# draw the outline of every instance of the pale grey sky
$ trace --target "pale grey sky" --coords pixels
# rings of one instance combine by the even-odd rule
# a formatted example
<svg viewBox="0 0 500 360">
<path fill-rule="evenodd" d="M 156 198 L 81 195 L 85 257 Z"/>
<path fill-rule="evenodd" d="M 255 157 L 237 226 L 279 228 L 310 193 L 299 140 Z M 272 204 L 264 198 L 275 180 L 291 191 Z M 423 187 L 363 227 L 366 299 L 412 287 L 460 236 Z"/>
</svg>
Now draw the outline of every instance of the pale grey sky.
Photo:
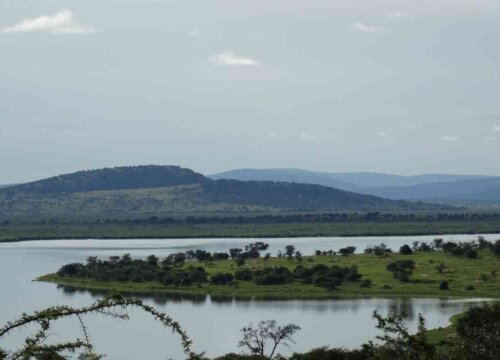
<svg viewBox="0 0 500 360">
<path fill-rule="evenodd" d="M 146 164 L 178 164 L 206 174 L 240 167 L 293 167 L 333 172 L 354 171 L 374 171 L 407 174 L 438 172 L 500 174 L 500 68 L 500 1 L 478 0 L 335 0 L 196 0 L 67 0 L 0 0 L 0 184 L 25 181 L 72 171 L 110 166 Z"/>
</svg>

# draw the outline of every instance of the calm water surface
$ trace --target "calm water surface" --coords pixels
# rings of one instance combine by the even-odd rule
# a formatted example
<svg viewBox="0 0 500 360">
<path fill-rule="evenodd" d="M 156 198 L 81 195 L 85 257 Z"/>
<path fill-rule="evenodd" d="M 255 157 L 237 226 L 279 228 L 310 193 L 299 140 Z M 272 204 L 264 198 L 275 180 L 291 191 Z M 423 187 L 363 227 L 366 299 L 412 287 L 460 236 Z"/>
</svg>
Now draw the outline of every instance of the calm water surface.
<svg viewBox="0 0 500 360">
<path fill-rule="evenodd" d="M 393 306 L 408 308 L 410 325 L 415 328 L 417 314 L 422 312 L 431 327 L 446 326 L 450 317 L 479 300 L 415 299 L 411 300 L 383 299 L 302 301 L 216 301 L 208 297 L 197 299 L 176 299 L 159 296 L 146 298 L 146 302 L 167 313 L 182 324 L 194 342 L 195 350 L 206 351 L 209 357 L 238 351 L 239 329 L 251 322 L 274 319 L 281 323 L 294 322 L 303 328 L 296 336 L 295 351 L 303 351 L 323 345 L 353 347 L 373 338 L 377 334 L 371 316 L 374 310 L 385 313 Z M 210 251 L 225 251 L 233 247 L 242 247 L 253 240 L 247 239 L 176 239 L 170 240 L 72 240 L 40 241 L 0 244 L 0 324 L 16 318 L 19 314 L 54 305 L 82 306 L 91 303 L 97 297 L 86 291 L 68 291 L 51 284 L 32 282 L 34 278 L 42 274 L 53 272 L 66 263 L 85 260 L 89 256 L 105 257 L 129 253 L 135 257 L 143 257 L 153 253 L 162 256 L 175 252 L 193 249 L 204 249 Z M 145 350 L 149 359 L 184 358 L 177 338 L 142 313 L 132 312 L 130 321 L 120 321 L 96 316 L 88 319 L 89 330 L 98 351 L 108 354 L 107 359 L 143 359 Z M 361 251 L 368 245 L 374 245 L 383 242 L 395 249 L 406 243 L 410 244 L 414 241 L 431 241 L 437 236 L 414 236 L 408 237 L 311 238 L 289 239 L 258 239 L 270 244 L 269 252 L 273 254 L 291 243 L 306 256 L 317 250 L 337 250 L 341 247 L 353 245 Z M 58 341 L 80 335 L 76 321 L 64 321 L 54 328 L 50 339 Z M 18 333 L 0 342 L 0 347 L 14 347 L 25 333 Z M 464 241 L 476 239 L 470 235 L 447 235 L 439 238 Z M 500 234 L 487 234 L 486 238 L 490 240 L 500 239 Z"/>
</svg>

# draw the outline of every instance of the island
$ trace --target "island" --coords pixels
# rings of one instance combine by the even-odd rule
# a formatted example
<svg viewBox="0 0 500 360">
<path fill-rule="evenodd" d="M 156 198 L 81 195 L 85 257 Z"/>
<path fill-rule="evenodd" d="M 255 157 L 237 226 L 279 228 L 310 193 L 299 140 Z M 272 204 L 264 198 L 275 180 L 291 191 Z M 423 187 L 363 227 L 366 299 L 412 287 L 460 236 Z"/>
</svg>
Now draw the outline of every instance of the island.
<svg viewBox="0 0 500 360">
<path fill-rule="evenodd" d="M 363 297 L 474 297 L 497 298 L 500 293 L 500 279 L 496 276 L 500 266 L 500 240 L 492 243 L 479 237 L 479 241 L 455 243 L 436 239 L 433 243 L 417 242 L 394 251 L 383 244 L 366 248 L 363 253 L 356 253 L 356 248 L 351 246 L 334 251 L 317 251 L 313 256 L 304 256 L 291 244 L 274 256 L 265 252 L 269 244 L 257 241 L 248 245 L 243 249 L 229 249 L 227 253 L 211 253 L 204 250 L 193 250 L 171 254 L 162 260 L 153 254 L 144 259 L 134 259 L 128 254 L 103 260 L 90 256 L 85 263 L 73 263 L 62 266 L 57 272 L 39 277 L 38 281 L 49 282 L 68 287 L 125 293 L 228 296 L 239 298 L 288 299 L 356 298 Z"/>
</svg>

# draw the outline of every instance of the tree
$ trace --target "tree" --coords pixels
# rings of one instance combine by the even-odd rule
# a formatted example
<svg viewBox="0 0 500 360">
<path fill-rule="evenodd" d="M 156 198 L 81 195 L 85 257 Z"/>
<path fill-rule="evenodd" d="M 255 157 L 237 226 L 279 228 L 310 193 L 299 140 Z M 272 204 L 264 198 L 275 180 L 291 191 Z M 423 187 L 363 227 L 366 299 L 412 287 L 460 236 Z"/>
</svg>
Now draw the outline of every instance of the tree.
<svg viewBox="0 0 500 360">
<path fill-rule="evenodd" d="M 410 277 L 415 269 L 415 262 L 412 260 L 399 260 L 388 264 L 386 267 L 387 270 L 393 273 L 394 278 L 398 279 L 404 282 L 408 282 Z"/>
<path fill-rule="evenodd" d="M 256 250 L 257 251 L 264 251 L 268 249 L 269 245 L 269 244 L 262 242 L 258 241 L 260 242 L 251 243 L 245 246 L 245 250 L 248 251 Z"/>
<path fill-rule="evenodd" d="M 236 248 L 231 248 L 229 251 L 231 258 L 234 259 L 240 256 L 238 255 L 241 254 L 242 250 L 243 249 Z"/>
<path fill-rule="evenodd" d="M 409 245 L 406 244 L 400 247 L 400 254 L 405 255 L 410 255 L 414 252 L 413 251 Z"/>
<path fill-rule="evenodd" d="M 295 259 L 300 262 L 301 260 L 302 262 L 302 255 L 300 251 L 296 251 L 295 254 Z"/>
<path fill-rule="evenodd" d="M 498 240 L 492 245 L 492 249 L 495 255 L 500 256 L 500 240 Z"/>
<path fill-rule="evenodd" d="M 158 261 L 159 259 L 154 255 L 149 255 L 146 260 L 147 260 L 147 263 L 152 266 L 158 266 Z"/>
<path fill-rule="evenodd" d="M 288 324 L 284 326 L 278 326 L 276 320 L 260 321 L 255 328 L 252 324 L 251 324 L 241 330 L 242 334 L 242 338 L 239 342 L 238 345 L 250 352 L 250 354 L 264 357 L 268 359 L 273 359 L 278 346 L 282 345 L 289 347 L 289 343 L 295 343 L 292 336 L 301 328 L 294 324 Z M 270 349 L 268 354 L 266 356 L 268 344 Z"/>
<path fill-rule="evenodd" d="M 401 314 L 393 307 L 387 317 L 384 317 L 375 311 L 372 316 L 378 321 L 376 327 L 384 333 L 376 338 L 383 343 L 379 348 L 375 348 L 372 342 L 371 344 L 375 359 L 421 360 L 430 360 L 435 359 L 436 352 L 436 348 L 427 341 L 427 330 L 425 324 L 425 320 L 420 313 L 418 317 L 418 330 L 416 334 L 412 336 L 404 321 L 407 314 L 404 310 Z M 377 352 L 382 352 L 382 356 L 378 356 Z"/>
<path fill-rule="evenodd" d="M 186 259 L 186 254 L 181 252 L 174 254 L 174 263 L 179 264 L 183 264 Z"/>
<path fill-rule="evenodd" d="M 351 255 L 355 253 L 356 247 L 350 246 L 349 247 L 341 248 L 338 252 L 343 256 Z"/>
<path fill-rule="evenodd" d="M 146 304 L 139 300 L 126 298 L 116 295 L 101 299 L 87 307 L 77 308 L 66 306 L 54 306 L 41 311 L 37 311 L 31 314 L 24 314 L 18 319 L 0 327 L 0 341 L 14 332 L 24 328 L 32 329 L 38 327 L 32 335 L 26 338 L 21 348 L 11 351 L 0 349 L 0 359 L 4 360 L 23 359 L 37 359 L 64 360 L 67 352 L 78 353 L 78 359 L 95 360 L 103 359 L 103 355 L 96 353 L 90 339 L 84 320 L 86 316 L 100 314 L 116 319 L 128 320 L 127 310 L 132 308 L 141 310 L 151 315 L 153 319 L 161 323 L 164 327 L 169 328 L 180 337 L 183 350 L 189 359 L 200 359 L 200 355 L 195 353 L 191 349 L 191 341 L 179 324 L 167 315 Z M 81 339 L 70 340 L 62 343 L 47 342 L 53 324 L 64 319 L 75 319 L 79 323 L 82 335 Z"/>
<path fill-rule="evenodd" d="M 438 250 L 442 249 L 443 244 L 444 242 L 442 238 L 437 238 L 433 240 L 433 245 L 436 250 Z"/>
<path fill-rule="evenodd" d="M 233 275 L 229 273 L 215 273 L 211 278 L 210 282 L 216 285 L 226 285 L 233 282 Z"/>
<path fill-rule="evenodd" d="M 286 256 L 290 259 L 292 258 L 295 251 L 295 247 L 292 245 L 287 245 L 285 248 L 285 252 Z"/>
<path fill-rule="evenodd" d="M 490 305 L 487 304 L 480 307 L 475 307 L 467 311 L 463 316 L 458 319 L 456 327 L 458 335 L 458 340 L 452 352 L 452 359 L 463 360 L 473 359 L 492 360 L 500 359 L 500 303 Z"/>
</svg>

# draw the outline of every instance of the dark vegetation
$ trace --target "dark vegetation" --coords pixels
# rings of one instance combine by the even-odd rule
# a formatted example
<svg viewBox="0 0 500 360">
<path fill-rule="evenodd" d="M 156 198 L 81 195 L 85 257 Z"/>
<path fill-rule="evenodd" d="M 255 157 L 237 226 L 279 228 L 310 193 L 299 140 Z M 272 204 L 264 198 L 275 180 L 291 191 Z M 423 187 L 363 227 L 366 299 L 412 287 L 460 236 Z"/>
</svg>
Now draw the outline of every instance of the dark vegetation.
<svg viewBox="0 0 500 360">
<path fill-rule="evenodd" d="M 86 287 L 95 284 L 105 289 L 109 282 L 109 288 L 138 288 L 130 284 L 148 283 L 143 288 L 147 290 L 149 283 L 165 286 L 165 290 L 176 291 L 180 289 L 188 293 L 204 294 L 208 291 L 245 296 L 253 295 L 267 286 L 284 285 L 273 290 L 274 295 L 292 297 L 297 294 L 303 297 L 317 287 L 329 292 L 340 289 L 341 293 L 351 283 L 350 294 L 359 295 L 396 288 L 396 293 L 415 294 L 436 294 L 441 290 L 457 290 L 453 295 L 470 296 L 466 292 L 475 290 L 474 285 L 479 281 L 494 292 L 497 272 L 495 265 L 500 253 L 500 240 L 491 242 L 479 237 L 477 241 L 465 242 L 445 242 L 436 238 L 432 243 L 420 242 L 402 246 L 403 252 L 398 254 L 384 244 L 369 246 L 364 250 L 365 256 L 354 255 L 355 247 L 351 246 L 335 251 L 316 251 L 316 257 L 305 257 L 292 245 L 288 245 L 272 259 L 269 253 L 262 255 L 268 248 L 268 244 L 258 241 L 247 245 L 243 248 L 233 248 L 226 252 L 211 253 L 204 250 L 193 250 L 171 254 L 162 260 L 153 255 L 143 259 L 133 259 L 127 254 L 121 257 L 113 256 L 104 261 L 90 256 L 85 264 L 76 263 L 63 265 L 54 279 L 50 274 L 46 280 L 69 285 L 74 284 Z M 467 274 L 454 275 L 456 267 L 467 265 Z M 380 273 L 380 269 L 385 269 L 396 281 L 389 281 L 385 275 Z M 208 289 L 209 284 L 231 287 L 221 292 L 222 288 Z M 418 278 L 412 278 L 418 264 L 421 270 Z M 461 258 L 470 262 L 450 261 L 449 257 Z M 492 259 L 483 264 L 480 258 Z M 435 256 L 426 256 L 435 252 L 440 252 Z M 351 287 L 356 283 L 357 290 Z M 374 289 L 374 280 L 378 285 Z"/>
<path fill-rule="evenodd" d="M 215 179 L 260 180 L 283 181 L 315 184 L 332 187 L 344 190 L 373 195 L 391 199 L 418 200 L 425 200 L 429 201 L 465 203 L 477 205 L 500 204 L 500 177 L 452 175 L 435 174 L 411 176 L 401 176 L 377 173 L 324 173 L 308 171 L 297 169 L 238 169 L 210 176 Z"/>
<path fill-rule="evenodd" d="M 381 334 L 376 337 L 376 342 L 371 341 L 356 349 L 333 348 L 323 347 L 285 357 L 279 354 L 279 349 L 284 346 L 289 347 L 295 343 L 294 336 L 301 328 L 293 323 L 281 326 L 273 320 L 261 321 L 255 326 L 251 324 L 241 329 L 241 339 L 237 345 L 242 349 L 242 354 L 229 354 L 216 358 L 216 360 L 269 360 L 273 359 L 292 360 L 469 360 L 477 359 L 494 360 L 500 359 L 500 304 L 486 304 L 471 309 L 462 314 L 449 329 L 427 331 L 424 317 L 419 314 L 419 325 L 416 334 L 410 332 L 405 322 L 405 312 L 398 312 L 394 307 L 386 317 L 374 311 L 373 317 Z M 129 318 L 126 310 L 133 308 L 139 309 L 149 314 L 157 321 L 180 337 L 181 345 L 188 360 L 209 360 L 202 355 L 192 351 L 192 342 L 180 325 L 167 315 L 137 300 L 113 296 L 98 301 L 90 306 L 81 308 L 73 308 L 65 306 L 53 307 L 30 314 L 24 314 L 18 319 L 0 327 L 0 340 L 17 331 L 37 328 L 32 335 L 28 336 L 20 349 L 12 350 L 0 348 L 0 360 L 24 359 L 49 360 L 61 360 L 70 359 L 74 353 L 79 359 L 94 360 L 102 359 L 104 355 L 95 352 L 85 321 L 85 316 L 100 314 L 111 318 L 125 320 Z M 75 318 L 80 326 L 82 337 L 62 343 L 55 342 L 50 331 L 54 324 L 61 320 Z M 146 348 L 144 358 L 148 357 Z M 51 341 L 46 341 L 51 334 Z"/>
<path fill-rule="evenodd" d="M 278 266 L 267 266 L 263 268 L 251 270 L 238 268 L 234 273 L 224 272 L 215 273 L 209 277 L 204 267 L 196 265 L 196 262 L 207 264 L 213 261 L 228 260 L 230 253 L 212 253 L 202 250 L 175 253 L 161 260 L 154 255 L 148 256 L 145 260 L 139 259 L 132 259 L 127 253 L 121 257 L 113 256 L 104 261 L 94 257 L 89 257 L 86 263 L 73 263 L 62 266 L 56 274 L 62 278 L 69 278 L 88 279 L 100 282 L 156 282 L 168 286 L 189 286 L 195 284 L 200 285 L 209 282 L 215 285 L 235 285 L 235 281 L 253 281 L 257 286 L 278 285 L 290 283 L 296 281 L 306 284 L 314 285 L 332 290 L 346 282 L 356 282 L 362 279 L 355 266 L 343 267 L 335 265 L 329 267 L 321 264 L 310 267 L 299 265 L 292 272 L 288 267 Z M 245 250 L 241 249 L 230 249 L 231 256 L 238 266 L 243 265 L 246 258 L 260 258 L 260 252 L 268 249 L 268 244 L 257 242 L 245 246 Z M 296 259 L 300 257 L 300 252 L 292 251 Z M 187 260 L 191 260 L 188 266 L 180 266 Z"/>
<path fill-rule="evenodd" d="M 217 213 L 240 214 L 289 211 L 302 211 L 346 210 L 351 211 L 452 209 L 444 206 L 389 200 L 373 196 L 354 193 L 318 185 L 281 182 L 261 181 L 213 180 L 191 170 L 173 166 L 137 166 L 79 172 L 0 189 L 0 219 L 30 221 L 34 218 L 47 221 L 52 219 L 77 221 L 103 219 L 113 216 L 120 219 L 142 218 L 167 214 L 185 215 L 200 213 L 212 214 Z"/>
<path fill-rule="evenodd" d="M 8 197 L 13 196 L 17 193 L 46 194 L 57 194 L 106 190 L 133 189 L 146 188 L 165 187 L 179 185 L 197 184 L 206 180 L 204 176 L 189 169 L 182 168 L 178 166 L 139 166 L 107 168 L 97 170 L 81 171 L 72 174 L 62 175 L 24 184 L 16 185 L 3 190 L 3 193 Z"/>
</svg>

